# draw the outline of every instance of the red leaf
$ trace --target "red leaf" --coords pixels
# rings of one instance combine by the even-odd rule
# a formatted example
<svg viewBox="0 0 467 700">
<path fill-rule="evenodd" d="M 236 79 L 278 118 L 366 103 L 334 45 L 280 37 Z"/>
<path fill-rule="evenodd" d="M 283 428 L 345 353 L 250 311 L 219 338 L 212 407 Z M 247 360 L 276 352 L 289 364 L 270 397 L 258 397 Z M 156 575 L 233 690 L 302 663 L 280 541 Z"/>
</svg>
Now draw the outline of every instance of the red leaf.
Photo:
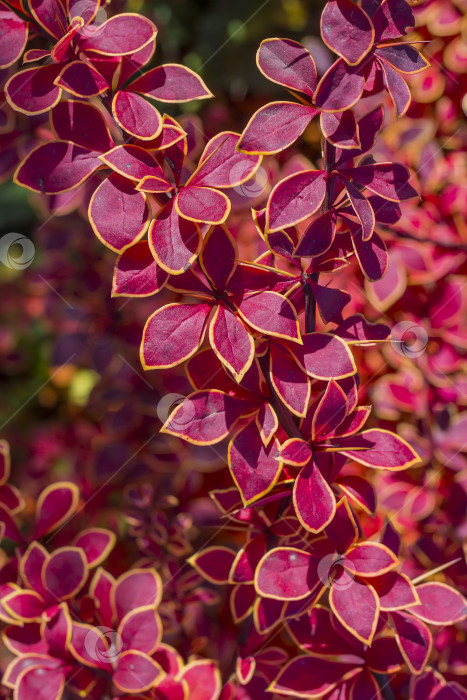
<svg viewBox="0 0 467 700">
<path fill-rule="evenodd" d="M 218 390 L 194 392 L 182 403 L 177 406 L 160 431 L 181 437 L 191 443 L 204 445 L 215 444 L 226 437 L 240 417 L 246 413 L 251 412 L 252 407 L 249 403 Z"/>
<path fill-rule="evenodd" d="M 245 182 L 254 175 L 261 162 L 262 157 L 258 155 L 249 155 L 240 152 L 236 149 L 240 135 L 233 132 L 221 132 L 211 139 L 206 146 L 200 159 L 198 168 L 191 177 L 187 184 L 207 187 L 228 188 L 235 187 Z"/>
<path fill-rule="evenodd" d="M 70 516 L 76 511 L 79 500 L 79 492 L 78 488 L 75 484 L 68 482 L 58 482 L 48 486 L 41 492 L 36 505 L 36 526 L 34 532 L 34 539 L 39 539 L 45 535 L 55 530 L 65 523 Z"/>
<path fill-rule="evenodd" d="M 260 561 L 267 551 L 267 544 L 266 537 L 261 535 L 252 538 L 237 554 L 231 568 L 230 578 L 231 582 L 245 584 L 254 583 L 254 579 L 256 568 Z"/>
<path fill-rule="evenodd" d="M 66 65 L 54 82 L 58 87 L 75 96 L 88 99 L 100 95 L 110 89 L 109 85 L 102 75 L 90 65 L 80 61 L 74 61 Z"/>
<path fill-rule="evenodd" d="M 134 244 L 122 253 L 117 260 L 114 271 L 112 291 L 112 296 L 130 296 L 145 297 L 155 294 L 163 288 L 169 277 L 168 273 L 159 267 L 152 254 L 147 241 L 143 240 Z"/>
<path fill-rule="evenodd" d="M 16 619 L 22 622 L 31 622 L 40 619 L 45 607 L 44 601 L 39 594 L 34 591 L 22 590 L 16 590 L 3 597 L 2 604 L 7 613 Z"/>
<path fill-rule="evenodd" d="M 229 582 L 230 572 L 236 556 L 235 552 L 231 549 L 221 546 L 213 546 L 202 549 L 187 560 L 204 578 L 212 583 L 219 584 L 226 584 Z"/>
<path fill-rule="evenodd" d="M 238 145 L 238 150 L 251 154 L 273 154 L 282 151 L 299 138 L 318 111 L 308 106 L 289 102 L 272 102 L 259 109 L 250 119 L 241 136 Z"/>
<path fill-rule="evenodd" d="M 29 115 L 39 114 L 49 111 L 59 102 L 62 92 L 60 88 L 55 85 L 54 81 L 64 66 L 55 64 L 45 66 L 29 68 L 13 75 L 7 82 L 4 89 L 7 100 L 15 110 Z"/>
<path fill-rule="evenodd" d="M 359 669 L 354 664 L 338 662 L 306 655 L 296 657 L 286 664 L 269 688 L 272 693 L 277 692 L 282 695 L 286 694 L 293 697 L 319 697 L 332 691 L 335 686 L 347 677 L 355 674 Z"/>
<path fill-rule="evenodd" d="M 370 281 L 377 281 L 383 277 L 388 267 L 388 255 L 386 247 L 383 241 L 378 234 L 374 233 L 369 241 L 364 242 L 360 232 L 351 230 L 353 247 L 360 266 L 366 278 Z"/>
<path fill-rule="evenodd" d="M 404 574 L 393 571 L 391 571 L 378 578 L 372 579 L 372 584 L 376 591 L 380 600 L 380 604 L 381 610 L 398 610 L 407 608 L 416 605 L 420 602 L 415 588 L 409 578 Z"/>
<path fill-rule="evenodd" d="M 175 200 L 175 207 L 179 215 L 188 220 L 198 222 L 209 224 L 222 224 L 227 218 L 231 208 L 231 202 L 224 193 L 212 188 L 206 187 L 188 186 L 181 188 Z"/>
<path fill-rule="evenodd" d="M 209 98 L 213 96 L 201 78 L 192 70 L 182 65 L 174 64 L 165 64 L 152 69 L 132 82 L 128 88 L 133 92 L 137 92 L 159 101 L 172 103 L 187 102 L 192 100 Z"/>
<path fill-rule="evenodd" d="M 70 142 L 57 140 L 40 145 L 30 152 L 15 173 L 14 182 L 30 190 L 44 194 L 57 194 L 69 191 L 79 186 L 94 172 L 102 165 L 98 153 L 76 145 Z"/>
<path fill-rule="evenodd" d="M 150 152 L 138 146 L 130 144 L 126 144 L 117 146 L 110 151 L 101 156 L 101 160 L 113 170 L 126 178 L 136 181 L 149 177 L 153 179 L 160 180 L 161 191 L 168 191 L 172 189 L 172 186 L 165 175 L 162 169 Z"/>
<path fill-rule="evenodd" d="M 338 553 L 344 553 L 355 543 L 359 536 L 359 532 L 353 515 L 345 496 L 337 503 L 335 514 L 332 520 L 326 528 L 326 535 L 333 543 Z"/>
<path fill-rule="evenodd" d="M 369 240 L 373 233 L 375 225 L 375 214 L 368 200 L 353 183 L 347 180 L 344 180 L 346 190 L 355 213 L 361 224 L 361 230 L 362 240 L 365 242 Z"/>
<path fill-rule="evenodd" d="M 356 579 L 347 576 L 341 585 L 341 578 L 332 586 L 329 599 L 332 610 L 343 625 L 350 633 L 365 644 L 371 644 L 375 632 L 379 614 L 379 603 L 376 593 L 372 587 L 362 583 Z"/>
<path fill-rule="evenodd" d="M 93 527 L 82 531 L 80 533 L 73 543 L 74 546 L 83 549 L 87 562 L 89 568 L 96 567 L 105 560 L 115 545 L 116 540 L 116 536 L 112 531 L 100 528 Z"/>
<path fill-rule="evenodd" d="M 311 392 L 310 380 L 297 365 L 296 362 L 287 350 L 277 343 L 271 343 L 270 350 L 270 372 L 271 380 L 280 398 L 293 413 L 300 417 L 305 417 Z"/>
<path fill-rule="evenodd" d="M 424 668 L 431 652 L 432 640 L 431 634 L 426 625 L 404 612 L 393 612 L 391 616 L 395 629 L 397 642 L 401 652 L 410 669 L 415 673 L 420 673 Z"/>
<path fill-rule="evenodd" d="M 240 492 L 244 505 L 248 505 L 256 501 L 270 491 L 277 482 L 283 465 L 274 458 L 279 445 L 274 441 L 267 447 L 263 444 L 255 424 L 250 423 L 236 434 L 229 444 L 228 453 L 228 462 L 232 477 Z"/>
<path fill-rule="evenodd" d="M 262 41 L 257 53 L 257 64 L 260 71 L 269 79 L 291 90 L 297 90 L 312 98 L 316 88 L 317 80 L 316 69 L 314 61 L 308 50 L 298 42 L 288 39 L 280 39 L 273 38 Z"/>
<path fill-rule="evenodd" d="M 329 437 L 345 437 L 353 435 L 361 430 L 361 429 L 366 422 L 371 412 L 371 406 L 359 407 L 345 417 L 335 430 L 331 430 L 328 434 Z"/>
<path fill-rule="evenodd" d="M 311 460 L 302 469 L 295 481 L 293 495 L 293 500 L 296 514 L 303 527 L 308 531 L 315 533 L 321 532 L 331 521 L 335 514 L 336 504 L 333 492 L 321 473 L 316 464 Z"/>
<path fill-rule="evenodd" d="M 149 689 L 155 685 L 158 679 L 163 673 L 161 667 L 151 658 L 145 654 L 134 650 L 125 651 L 118 657 L 117 666 L 112 678 L 114 684 L 118 690 L 124 693 L 139 693 Z"/>
<path fill-rule="evenodd" d="M 14 519 L 11 513 L 4 505 L 0 503 L 0 534 L 5 537 L 11 539 L 16 542 L 21 543 L 24 541 L 22 536 Z"/>
<path fill-rule="evenodd" d="M 238 311 L 247 323 L 250 326 L 261 333 L 282 338 L 301 343 L 297 314 L 290 301 L 278 293 L 270 291 L 265 291 L 258 294 L 243 298 L 238 304 Z"/>
<path fill-rule="evenodd" d="M 149 220 L 149 210 L 145 195 L 135 189 L 132 183 L 118 174 L 114 173 L 101 183 L 94 193 L 89 205 L 89 219 L 94 232 L 101 242 L 116 253 L 121 253 L 134 244 L 143 236 L 147 228 Z"/>
<path fill-rule="evenodd" d="M 312 440 L 316 441 L 325 439 L 329 434 L 337 429 L 345 418 L 347 413 L 347 401 L 345 393 L 339 385 L 332 379 L 328 384 L 324 394 L 321 399 L 313 416 L 312 423 Z"/>
<path fill-rule="evenodd" d="M 344 565 L 354 574 L 368 578 L 368 577 L 379 576 L 393 569 L 399 564 L 399 560 L 392 552 L 382 544 L 368 541 L 357 545 L 352 549 L 346 553 L 345 561 Z"/>
<path fill-rule="evenodd" d="M 202 251 L 199 257 L 199 261 L 204 273 L 208 278 L 216 290 L 223 291 L 228 288 L 228 284 L 235 270 L 237 264 L 238 252 L 237 246 L 235 241 L 227 229 L 221 226 L 214 226 L 205 237 Z"/>
<path fill-rule="evenodd" d="M 385 61 L 381 61 L 381 66 L 383 73 L 383 78 L 385 86 L 396 108 L 397 117 L 399 118 L 405 114 L 409 107 L 411 102 L 411 95 L 410 90 L 402 76 Z"/>
<path fill-rule="evenodd" d="M 126 91 L 118 91 L 113 98 L 112 107 L 112 112 L 115 119 L 122 129 L 131 135 L 142 140 L 151 140 L 156 138 L 161 132 L 163 125 L 162 117 L 157 109 L 138 94 Z"/>
<path fill-rule="evenodd" d="M 44 668 L 38 665 L 28 670 L 20 675 L 15 692 L 16 700 L 59 700 L 62 696 L 65 683 L 65 675 L 62 668 Z"/>
<path fill-rule="evenodd" d="M 357 370 L 352 354 L 346 343 L 336 336 L 329 334 L 316 332 L 302 335 L 303 346 L 290 346 L 290 349 L 305 372 L 313 378 L 327 380 L 334 378 L 340 379 L 354 375 Z"/>
<path fill-rule="evenodd" d="M 336 225 L 336 210 L 333 208 L 315 218 L 306 229 L 301 238 L 294 252 L 294 256 L 299 257 L 314 257 L 324 254 L 331 246 L 334 240 Z"/>
<path fill-rule="evenodd" d="M 189 696 L 190 700 L 216 700 L 220 697 L 220 693 L 222 688 L 222 682 L 219 670 L 213 661 L 206 659 L 192 661 L 185 666 L 180 677 L 185 680 L 189 688 Z"/>
<path fill-rule="evenodd" d="M 382 58 L 394 68 L 398 71 L 407 74 L 411 74 L 420 72 L 426 69 L 429 65 L 428 61 L 412 46 L 400 43 L 387 46 L 378 47 L 374 54 Z"/>
<path fill-rule="evenodd" d="M 399 671 L 404 661 L 396 641 L 394 637 L 379 637 L 373 641 L 371 647 L 367 648 L 365 655 L 366 659 L 367 667 L 372 671 L 383 674 L 388 673 L 390 674 Z"/>
<path fill-rule="evenodd" d="M 295 466 L 303 466 L 308 463 L 312 455 L 312 451 L 310 445 L 304 440 L 296 438 L 289 439 L 281 445 L 277 458 L 286 463 Z"/>
<path fill-rule="evenodd" d="M 364 431 L 355 437 L 346 438 L 340 443 L 343 448 L 339 451 L 346 456 L 360 463 L 373 468 L 399 471 L 407 468 L 421 461 L 419 457 L 412 447 L 401 438 L 389 431 L 378 429 Z M 352 447 L 366 447 L 369 449 L 353 450 Z M 349 445 L 349 449 L 345 448 L 346 441 Z"/>
<path fill-rule="evenodd" d="M 272 191 L 267 204 L 266 221 L 266 231 L 276 231 L 296 224 L 312 215 L 321 205 L 325 195 L 326 187 L 327 172 L 320 170 L 307 170 L 290 175 L 277 184 Z"/>
<path fill-rule="evenodd" d="M 338 485 L 345 494 L 354 501 L 366 512 L 370 514 L 374 514 L 376 509 L 376 496 L 374 487 L 361 477 L 356 475 L 340 476 L 338 482 Z"/>
<path fill-rule="evenodd" d="M 351 178 L 356 182 L 370 190 L 385 199 L 396 202 L 408 200 L 418 197 L 416 190 L 409 184 L 410 173 L 404 165 L 397 163 L 380 163 L 373 165 L 365 165 L 350 169 L 343 169 L 339 172 L 346 178 Z"/>
<path fill-rule="evenodd" d="M 349 344 L 369 344 L 389 339 L 391 334 L 391 329 L 383 323 L 372 323 L 368 321 L 360 314 L 354 314 L 343 321 L 335 331 L 335 334 L 344 339 Z"/>
<path fill-rule="evenodd" d="M 139 651 L 149 655 L 152 655 L 160 643 L 162 635 L 162 626 L 161 621 L 153 606 L 149 606 L 144 607 L 140 607 L 127 613 L 122 620 L 118 628 L 117 634 L 121 640 L 121 650 L 124 652 L 131 649 Z"/>
<path fill-rule="evenodd" d="M 28 28 L 27 23 L 8 8 L 5 4 L 0 3 L 0 35 L 2 39 L 0 50 L 0 69 L 4 69 L 15 63 L 21 56 L 26 45 L 28 37 Z"/>
<path fill-rule="evenodd" d="M 70 141 L 88 150 L 103 153 L 113 148 L 114 144 L 105 120 L 101 112 L 95 107 L 84 102 L 68 100 L 59 103 L 51 112 L 51 124 L 58 138 L 62 140 Z"/>
<path fill-rule="evenodd" d="M 70 599 L 83 587 L 88 575 L 88 568 L 86 558 L 82 550 L 75 547 L 63 547 L 54 551 L 49 557 L 44 567 L 43 574 L 44 586 L 52 598 L 53 602 Z"/>
<path fill-rule="evenodd" d="M 157 606 L 162 596 L 162 582 L 157 572 L 153 569 L 133 569 L 120 576 L 115 583 L 112 592 L 112 601 L 118 622 L 122 620 L 126 614 L 138 608 L 149 606 Z"/>
<path fill-rule="evenodd" d="M 382 697 L 378 683 L 368 669 L 363 669 L 363 671 L 356 676 L 351 688 L 351 696 L 352 700 L 365 700 L 368 698 L 372 698 L 372 700 L 382 700 Z"/>
<path fill-rule="evenodd" d="M 345 111 L 335 113 L 325 112 L 321 112 L 321 127 L 323 134 L 328 141 L 342 149 L 358 148 L 360 146 L 359 135 L 359 131 L 354 114 L 351 110 L 343 110 Z"/>
<path fill-rule="evenodd" d="M 149 245 L 154 256 L 161 267 L 171 274 L 179 274 L 189 267 L 195 259 L 201 246 L 201 233 L 198 225 L 194 222 L 181 218 L 175 208 L 173 198 L 158 213 L 151 223 L 148 233 Z"/>
<path fill-rule="evenodd" d="M 203 341 L 207 319 L 211 309 L 211 304 L 197 304 L 193 305 L 175 304 L 168 304 L 154 312 L 148 319 L 144 328 L 141 349 L 141 361 L 144 369 L 158 369 L 176 366 L 195 353 Z"/>
<path fill-rule="evenodd" d="M 80 44 L 80 48 L 85 51 L 90 51 L 94 54 L 109 56 L 121 56 L 135 53 L 151 42 L 155 38 L 157 30 L 153 22 L 141 15 L 134 13 L 123 13 L 112 17 L 98 27 L 98 31 L 93 32 L 91 28 Z"/>
<path fill-rule="evenodd" d="M 218 305 L 209 327 L 209 337 L 212 348 L 220 360 L 233 374 L 237 382 L 241 381 L 253 362 L 255 350 L 253 338 L 242 322 L 233 312 L 222 305 Z"/>
<path fill-rule="evenodd" d="M 449 625 L 466 619 L 467 615 L 467 601 L 457 590 L 443 583 L 435 582 L 429 582 L 417 586 L 416 590 L 421 602 L 420 606 L 414 606 L 411 610 L 412 613 L 429 624 L 438 625 Z"/>
<path fill-rule="evenodd" d="M 299 600 L 309 595 L 319 583 L 317 572 L 318 561 L 308 553 L 292 547 L 279 547 L 268 551 L 257 567 L 255 578 L 255 587 L 258 594 L 265 597 L 280 600 Z"/>
<path fill-rule="evenodd" d="M 375 34 L 373 26 L 367 14 L 357 5 L 350 0 L 329 0 L 324 9 L 321 16 L 321 33 L 323 40 L 330 49 L 345 59 L 348 64 L 355 65 L 359 63 L 371 49 L 373 45 Z"/>
<path fill-rule="evenodd" d="M 323 76 L 320 81 L 317 88 L 314 100 L 314 104 L 321 110 L 333 112 L 342 111 L 348 109 L 358 102 L 363 92 L 365 80 L 358 66 L 354 68 L 350 66 L 340 57 L 328 70 Z"/>
</svg>

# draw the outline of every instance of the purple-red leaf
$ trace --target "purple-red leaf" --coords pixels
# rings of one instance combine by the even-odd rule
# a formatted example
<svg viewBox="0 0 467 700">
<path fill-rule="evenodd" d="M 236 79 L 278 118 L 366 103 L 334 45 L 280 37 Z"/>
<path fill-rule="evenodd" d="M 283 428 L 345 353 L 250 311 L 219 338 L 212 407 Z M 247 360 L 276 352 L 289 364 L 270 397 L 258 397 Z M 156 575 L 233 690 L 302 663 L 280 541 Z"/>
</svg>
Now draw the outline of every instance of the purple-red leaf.
<svg viewBox="0 0 467 700">
<path fill-rule="evenodd" d="M 254 423 L 251 423 L 239 431 L 229 444 L 228 459 L 231 474 L 240 492 L 244 505 L 249 505 L 268 493 L 272 489 L 280 475 L 282 464 L 274 459 L 278 445 L 273 441 L 269 446 L 265 447 Z"/>
<path fill-rule="evenodd" d="M 237 147 L 241 152 L 252 154 L 272 154 L 280 152 L 296 141 L 306 128 L 311 120 L 318 112 L 311 107 L 297 103 L 285 102 L 272 102 L 259 109 L 250 119 L 241 136 Z"/>
<path fill-rule="evenodd" d="M 132 82 L 128 88 L 133 92 L 137 92 L 159 101 L 173 103 L 185 102 L 198 99 L 211 98 L 212 94 L 203 81 L 194 71 L 182 65 L 174 64 L 166 64 L 154 68 Z"/>
<path fill-rule="evenodd" d="M 169 274 L 158 265 L 151 252 L 148 243 L 144 240 L 134 244 L 122 253 L 117 260 L 114 271 L 112 291 L 112 296 L 132 296 L 145 297 L 156 293 L 162 289 L 169 278 Z"/>
<path fill-rule="evenodd" d="M 113 173 L 101 183 L 94 193 L 89 205 L 89 219 L 96 236 L 109 248 L 115 252 L 121 253 L 138 241 L 144 234 L 147 228 L 149 220 L 149 210 L 144 193 L 136 190 L 131 182 L 117 173 Z"/>
<path fill-rule="evenodd" d="M 271 38 L 263 41 L 260 46 L 257 53 L 257 64 L 259 69 L 268 79 L 289 89 L 301 92 L 312 98 L 317 85 L 317 77 L 315 63 L 309 51 L 298 42 L 288 39 Z"/>
<path fill-rule="evenodd" d="M 267 205 L 266 220 L 266 231 L 276 231 L 296 224 L 312 215 L 320 207 L 325 196 L 327 173 L 321 170 L 306 170 L 298 173 L 294 173 L 277 184 L 272 191 Z"/>
<path fill-rule="evenodd" d="M 255 295 L 243 298 L 237 305 L 239 312 L 249 326 L 262 333 L 287 339 L 296 342 L 297 344 L 301 343 L 297 314 L 290 301 L 278 293 L 269 291 L 265 291 Z"/>
<path fill-rule="evenodd" d="M 329 0 L 326 5 L 321 16 L 321 33 L 323 40 L 330 49 L 345 59 L 348 64 L 355 65 L 359 63 L 372 48 L 375 34 L 373 26 L 367 14 L 351 0 Z"/>
<path fill-rule="evenodd" d="M 148 233 L 149 245 L 154 256 L 161 267 L 171 274 L 181 274 L 188 268 L 195 259 L 201 245 L 201 234 L 198 224 L 180 217 L 174 205 L 174 201 L 172 198 L 158 213 L 151 223 Z"/>
<path fill-rule="evenodd" d="M 251 405 L 245 401 L 218 390 L 195 392 L 184 401 L 176 407 L 160 431 L 181 437 L 191 443 L 205 445 L 214 444 L 224 439 L 233 428 L 238 420 L 242 415 L 251 411 Z"/>
<path fill-rule="evenodd" d="M 211 310 L 211 304 L 184 305 L 175 303 L 164 306 L 153 313 L 148 319 L 144 328 L 141 349 L 141 361 L 144 369 L 158 369 L 176 366 L 194 354 L 201 344 L 204 336 L 206 321 Z"/>
<path fill-rule="evenodd" d="M 329 485 L 321 474 L 316 464 L 311 459 L 307 465 L 303 467 L 295 481 L 293 495 L 293 500 L 296 514 L 303 527 L 310 532 L 317 533 L 323 530 L 331 521 L 335 514 L 336 504 L 334 495 Z"/>
<path fill-rule="evenodd" d="M 16 183 L 30 190 L 44 194 L 57 194 L 66 192 L 79 186 L 94 172 L 102 165 L 98 153 L 66 141 L 56 141 L 40 145 L 30 153 L 16 171 L 14 179 Z"/>
</svg>

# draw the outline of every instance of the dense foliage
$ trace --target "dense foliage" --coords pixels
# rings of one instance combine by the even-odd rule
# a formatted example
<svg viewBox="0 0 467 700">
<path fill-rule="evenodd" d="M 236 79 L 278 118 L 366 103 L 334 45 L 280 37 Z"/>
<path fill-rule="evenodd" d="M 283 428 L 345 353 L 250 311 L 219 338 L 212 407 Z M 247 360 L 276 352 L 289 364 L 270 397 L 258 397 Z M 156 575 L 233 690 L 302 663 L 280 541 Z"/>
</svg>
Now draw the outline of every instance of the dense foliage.
<svg viewBox="0 0 467 700">
<path fill-rule="evenodd" d="M 7 393 L 22 385 L 19 405 L 5 411 L 0 444 L 0 524 L 3 548 L 0 575 L 3 696 L 17 700 L 106 699 L 272 700 L 280 697 L 347 700 L 466 698 L 467 532 L 466 234 L 465 25 L 464 4 L 433 0 L 413 9 L 406 0 L 329 0 L 321 13 L 321 49 L 286 38 L 264 38 L 257 51 L 257 67 L 279 97 L 240 117 L 224 105 L 207 106 L 214 96 L 198 73 L 182 64 L 154 61 L 157 28 L 153 20 L 118 3 L 95 0 L 1 0 L 0 5 L 0 65 L 4 103 L 0 110 L 0 174 L 25 190 L 41 218 L 33 240 L 17 232 L 0 237 L 0 260 L 10 273 L 0 304 L 7 322 L 0 348 Z M 48 347 L 44 381 L 30 389 L 21 374 L 36 351 L 38 326 L 40 347 Z M 10 421 L 39 395 L 42 420 L 27 434 Z"/>
</svg>

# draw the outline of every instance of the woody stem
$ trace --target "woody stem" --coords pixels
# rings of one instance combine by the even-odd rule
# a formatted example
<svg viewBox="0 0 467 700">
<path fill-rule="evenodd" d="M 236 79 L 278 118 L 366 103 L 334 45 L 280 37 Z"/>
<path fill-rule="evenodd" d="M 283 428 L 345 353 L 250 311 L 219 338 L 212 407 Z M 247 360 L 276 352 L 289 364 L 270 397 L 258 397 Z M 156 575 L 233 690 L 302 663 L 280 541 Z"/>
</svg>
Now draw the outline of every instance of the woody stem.
<svg viewBox="0 0 467 700">
<path fill-rule="evenodd" d="M 271 380 L 269 370 L 269 358 L 270 354 L 268 349 L 266 354 L 258 358 L 261 370 L 267 385 L 271 398 L 271 402 L 278 418 L 279 422 L 286 432 L 289 438 L 297 438 L 304 439 L 300 431 L 294 420 L 294 418 L 290 411 L 285 407 L 277 395 L 277 394 Z"/>
</svg>

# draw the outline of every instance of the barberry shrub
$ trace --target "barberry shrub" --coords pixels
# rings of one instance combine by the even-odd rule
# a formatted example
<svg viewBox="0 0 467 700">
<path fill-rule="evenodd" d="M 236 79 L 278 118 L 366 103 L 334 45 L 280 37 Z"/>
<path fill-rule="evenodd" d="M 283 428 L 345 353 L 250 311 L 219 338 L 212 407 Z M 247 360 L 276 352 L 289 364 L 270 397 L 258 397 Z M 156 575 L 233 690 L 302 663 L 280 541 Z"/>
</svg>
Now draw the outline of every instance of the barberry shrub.
<svg viewBox="0 0 467 700">
<path fill-rule="evenodd" d="M 153 502 L 153 494 L 131 492 L 133 512 L 126 516 L 139 553 L 129 570 L 116 570 L 112 550 L 120 545 L 111 525 L 85 527 L 83 495 L 71 480 L 49 485 L 38 495 L 34 518 L 11 483 L 8 444 L 1 442 L 0 521 L 8 555 L 2 570 L 0 605 L 4 644 L 13 656 L 2 675 L 5 692 L 17 700 L 59 700 L 67 697 L 218 700 L 292 697 L 368 700 L 391 697 L 440 700 L 467 695 L 440 649 L 444 640 L 465 651 L 467 603 L 461 591 L 466 575 L 446 579 L 458 562 L 457 531 L 445 559 L 432 566 L 425 531 L 422 555 L 415 559 L 388 515 L 416 484 L 426 462 L 429 439 L 411 441 L 375 418 L 365 390 L 369 359 L 401 345 L 389 325 L 364 316 L 363 293 L 386 302 L 400 288 L 394 254 L 405 211 L 415 212 L 418 201 L 417 181 L 406 162 L 393 162 L 391 149 L 377 146 L 384 128 L 405 117 L 412 103 L 408 80 L 430 68 L 414 30 L 414 14 L 407 0 L 328 0 L 321 17 L 321 39 L 337 58 L 319 78 L 313 57 L 304 45 L 286 38 L 265 38 L 257 52 L 257 65 L 263 76 L 286 90 L 293 101 L 275 101 L 258 108 L 242 131 L 221 130 L 197 150 L 191 122 L 160 113 L 164 106 L 214 97 L 200 76 L 185 66 L 171 63 L 151 67 L 157 31 L 153 22 L 138 13 L 115 14 L 101 22 L 101 0 L 6 0 L 0 3 L 0 58 L 7 111 L 42 120 L 39 133 L 15 170 L 14 182 L 38 195 L 52 217 L 63 201 L 85 214 L 98 240 L 117 255 L 111 287 L 113 297 L 153 298 L 153 310 L 142 330 L 140 357 L 143 370 L 169 373 L 180 364 L 193 390 L 167 414 L 160 432 L 189 445 L 226 450 L 231 486 L 210 489 L 222 526 L 237 532 L 226 547 L 215 536 L 195 552 L 182 517 L 170 524 Z M 215 586 L 227 587 L 229 627 L 236 629 L 236 644 L 209 659 L 195 641 L 177 644 L 186 605 L 200 616 L 220 599 Z M 263 171 L 273 174 L 266 192 L 248 202 L 248 242 L 241 233 L 238 193 Z M 455 316 L 461 306 L 459 288 L 445 290 L 445 300 L 431 315 L 435 329 L 444 310 L 452 338 L 463 336 Z M 313 162 L 290 155 L 313 119 L 321 135 L 321 156 Z M 455 425 L 430 434 L 431 448 L 459 453 Z M 398 254 L 422 278 L 427 275 L 427 256 L 416 248 Z M 210 636 L 208 617 L 187 635 Z M 402 367 L 397 398 L 407 406 Z M 465 464 L 458 459 L 458 482 L 465 484 Z M 450 350 L 445 347 L 440 362 L 449 372 Z M 345 291 L 334 280 L 346 280 L 355 275 Z M 443 660 L 435 668 L 433 646 Z"/>
</svg>

